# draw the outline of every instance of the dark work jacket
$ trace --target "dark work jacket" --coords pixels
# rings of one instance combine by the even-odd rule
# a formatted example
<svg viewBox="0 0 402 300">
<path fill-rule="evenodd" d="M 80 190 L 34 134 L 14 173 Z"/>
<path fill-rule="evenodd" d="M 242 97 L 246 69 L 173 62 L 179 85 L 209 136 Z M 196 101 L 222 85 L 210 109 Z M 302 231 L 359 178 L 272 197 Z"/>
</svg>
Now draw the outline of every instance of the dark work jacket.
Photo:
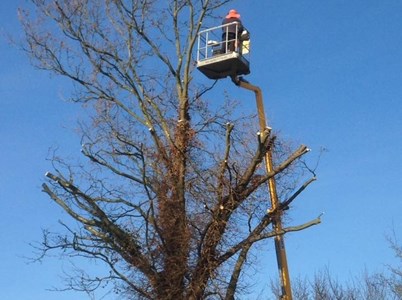
<svg viewBox="0 0 402 300">
<path fill-rule="evenodd" d="M 238 24 L 237 29 L 238 27 L 238 37 L 243 31 L 243 26 L 239 18 L 224 18 L 222 25 L 224 25 L 230 23 L 237 22 Z M 233 24 L 223 28 L 222 27 L 223 33 L 226 33 L 226 29 L 228 33 L 236 33 L 236 24 Z"/>
</svg>

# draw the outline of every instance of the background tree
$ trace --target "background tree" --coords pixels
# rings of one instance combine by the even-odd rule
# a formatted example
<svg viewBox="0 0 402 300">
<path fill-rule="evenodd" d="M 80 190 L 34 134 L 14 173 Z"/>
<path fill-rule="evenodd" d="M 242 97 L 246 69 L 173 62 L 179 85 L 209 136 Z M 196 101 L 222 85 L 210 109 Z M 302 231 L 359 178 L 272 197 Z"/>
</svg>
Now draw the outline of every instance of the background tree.
<svg viewBox="0 0 402 300">
<path fill-rule="evenodd" d="M 315 274 L 312 279 L 297 277 L 292 282 L 293 299 L 298 300 L 306 300 L 310 299 L 323 300 L 333 299 L 340 300 L 375 300 L 379 299 L 390 300 L 398 300 L 402 299 L 402 268 L 400 264 L 393 266 L 388 266 L 387 270 L 371 274 L 366 271 L 360 275 L 346 281 L 341 281 L 333 276 L 328 268 Z M 391 237 L 387 239 L 399 262 L 402 262 L 402 248 L 399 244 L 395 234 Z M 280 295 L 280 288 L 277 282 L 271 281 L 271 289 L 273 297 L 277 299 Z M 260 299 L 267 299 L 262 296 Z"/>
<path fill-rule="evenodd" d="M 140 299 L 233 299 L 241 290 L 241 274 L 250 250 L 255 243 L 288 231 L 299 230 L 318 223 L 319 219 L 299 226 L 286 228 L 280 233 L 271 232 L 272 213 L 267 213 L 268 204 L 267 180 L 275 175 L 281 184 L 284 197 L 277 213 L 281 213 L 313 179 L 309 179 L 292 195 L 289 191 L 303 165 L 296 163 L 308 150 L 304 145 L 289 153 L 267 130 L 250 140 L 250 133 L 256 129 L 251 118 L 236 118 L 232 115 L 233 105 L 227 102 L 215 110 L 209 107 L 206 93 L 211 87 L 198 86 L 192 79 L 194 64 L 193 56 L 197 35 L 203 23 L 214 18 L 214 10 L 231 2 L 227 0 L 184 0 L 168 1 L 146 0 L 106 0 L 102 1 L 80 0 L 31 0 L 36 9 L 30 12 L 21 10 L 21 20 L 26 36 L 24 48 L 38 68 L 70 79 L 76 88 L 71 101 L 84 104 L 90 111 L 90 120 L 82 126 L 82 154 L 89 160 L 80 164 L 69 163 L 53 156 L 54 171 L 46 173 L 47 180 L 42 189 L 75 221 L 74 225 L 64 222 L 63 231 L 53 234 L 46 231 L 39 249 L 42 257 L 52 250 L 72 258 L 77 256 L 104 262 L 110 272 L 97 277 L 89 274 L 71 275 L 67 288 L 89 292 L 111 282 L 115 292 Z M 266 174 L 260 166 L 267 150 L 273 150 L 277 161 L 274 173 Z"/>
<path fill-rule="evenodd" d="M 395 294 L 400 298 L 398 299 L 402 299 L 402 246 L 396 237 L 395 231 L 392 236 L 388 238 L 388 240 L 391 246 L 391 249 L 394 251 L 395 255 L 399 262 L 399 265 L 395 266 L 389 266 L 389 270 L 391 271 L 391 276 L 387 279 L 388 284 L 394 293 Z"/>
<path fill-rule="evenodd" d="M 390 300 L 397 300 L 402 299 L 402 294 L 397 289 L 398 282 L 395 281 L 395 277 L 389 276 L 384 273 L 379 273 L 369 274 L 366 272 L 359 276 L 345 282 L 342 282 L 333 276 L 327 268 L 325 270 L 316 274 L 311 280 L 299 278 L 297 278 L 292 281 L 293 291 L 293 299 L 298 300 L 310 300 L 308 299 L 323 300 L 333 299 L 340 300 L 375 300 L 379 299 Z M 279 296 L 279 288 L 276 282 L 271 284 L 273 297 L 278 298 Z M 261 297 L 261 299 L 269 299 L 267 298 Z"/>
</svg>

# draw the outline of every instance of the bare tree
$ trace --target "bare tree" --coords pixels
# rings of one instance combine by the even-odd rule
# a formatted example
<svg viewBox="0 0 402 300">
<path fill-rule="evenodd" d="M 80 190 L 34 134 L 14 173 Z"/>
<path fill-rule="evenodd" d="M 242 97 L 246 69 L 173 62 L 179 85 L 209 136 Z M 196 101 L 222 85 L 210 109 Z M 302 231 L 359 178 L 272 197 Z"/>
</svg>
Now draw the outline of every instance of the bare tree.
<svg viewBox="0 0 402 300">
<path fill-rule="evenodd" d="M 214 19 L 214 11 L 231 0 L 176 0 L 168 1 L 146 0 L 32 0 L 36 10 L 31 12 L 20 10 L 21 20 L 26 36 L 25 50 L 38 68 L 66 77 L 74 83 L 76 91 L 72 97 L 73 102 L 84 103 L 91 112 L 91 121 L 82 126 L 82 153 L 88 160 L 77 166 L 54 157 L 54 171 L 46 173 L 47 180 L 42 190 L 70 216 L 77 226 L 63 221 L 63 231 L 55 234 L 44 231 L 44 239 L 39 248 L 43 256 L 53 250 L 72 258 L 77 256 L 103 262 L 111 271 L 106 275 L 92 277 L 84 271 L 70 278 L 67 288 L 89 292 L 109 283 L 118 291 L 130 298 L 147 299 L 231 299 L 240 291 L 242 274 L 250 250 L 255 243 L 291 231 L 300 230 L 319 223 L 319 219 L 297 226 L 284 228 L 282 232 L 272 232 L 272 213 L 281 214 L 310 182 L 311 178 L 292 195 L 288 193 L 277 211 L 268 213 L 267 180 L 275 175 L 287 184 L 294 175 L 298 161 L 308 150 L 306 146 L 301 146 L 286 156 L 268 131 L 250 140 L 249 130 L 241 125 L 252 120 L 231 117 L 232 103 L 224 103 L 216 111 L 208 106 L 207 92 L 211 87 L 198 86 L 192 79 L 194 65 L 193 54 L 197 36 L 204 22 Z M 275 170 L 267 175 L 261 166 L 265 153 L 272 149 L 277 159 Z"/>
<path fill-rule="evenodd" d="M 397 277 L 401 272 L 399 267 L 391 267 L 391 276 L 385 272 L 381 273 L 376 273 L 370 274 L 366 271 L 359 276 L 346 280 L 341 281 L 333 276 L 327 267 L 323 271 L 316 273 L 314 277 L 310 280 L 306 279 L 298 278 L 293 279 L 293 299 L 298 300 L 374 300 L 380 299 L 385 300 L 398 300 L 402 299 L 402 295 L 400 291 L 400 281 Z M 272 293 L 275 299 L 279 299 L 280 295 L 279 283 L 271 281 L 271 287 Z"/>
<path fill-rule="evenodd" d="M 394 251 L 395 255 L 399 262 L 399 266 L 389 266 L 389 270 L 391 271 L 391 277 L 387 279 L 388 284 L 396 295 L 398 295 L 399 299 L 402 299 L 402 245 L 397 239 L 395 231 L 394 231 L 392 236 L 388 237 L 388 241 L 390 244 L 392 250 Z"/>
</svg>

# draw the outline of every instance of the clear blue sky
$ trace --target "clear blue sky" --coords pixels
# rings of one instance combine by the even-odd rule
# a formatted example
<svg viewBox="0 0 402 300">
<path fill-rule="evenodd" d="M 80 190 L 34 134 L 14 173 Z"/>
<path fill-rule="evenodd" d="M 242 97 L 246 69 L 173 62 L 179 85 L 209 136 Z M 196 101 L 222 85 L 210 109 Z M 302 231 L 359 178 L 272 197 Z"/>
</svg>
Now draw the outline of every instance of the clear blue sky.
<svg viewBox="0 0 402 300">
<path fill-rule="evenodd" d="M 322 159 L 318 171 L 318 180 L 294 204 L 290 224 L 295 225 L 309 220 L 324 212 L 323 223 L 300 233 L 290 234 L 285 238 L 291 275 L 310 275 L 326 266 L 340 279 L 360 274 L 365 268 L 369 271 L 381 271 L 385 264 L 397 263 L 384 237 L 394 229 L 402 241 L 402 174 L 402 2 L 398 0 L 347 0 L 265 1 L 238 1 L 226 9 L 237 8 L 252 37 L 251 74 L 246 78 L 263 89 L 266 111 L 272 127 L 288 139 L 306 144 L 313 149 L 312 158 L 322 146 L 329 150 Z M 28 243 L 41 240 L 41 228 L 57 229 L 57 220 L 66 217 L 40 190 L 43 174 L 51 168 L 46 159 L 49 147 L 58 147 L 67 155 L 79 155 L 79 137 L 73 132 L 81 107 L 64 102 L 69 94 L 65 82 L 33 69 L 24 55 L 0 38 L 0 135 L 2 140 L 0 151 L 0 255 L 2 262 L 0 277 L 0 299 L 78 299 L 73 293 L 57 294 L 45 290 L 61 282 L 59 276 L 69 265 L 57 259 L 50 259 L 41 264 L 26 264 L 24 257 L 32 254 Z M 0 28 L 17 36 L 21 34 L 16 12 L 17 6 L 25 1 L 3 0 L 0 4 Z M 259 276 L 276 279 L 276 262 L 272 243 L 267 248 L 259 267 Z M 254 104 L 254 96 L 242 91 L 226 80 L 219 83 L 215 89 L 229 91 L 240 100 Z"/>
</svg>

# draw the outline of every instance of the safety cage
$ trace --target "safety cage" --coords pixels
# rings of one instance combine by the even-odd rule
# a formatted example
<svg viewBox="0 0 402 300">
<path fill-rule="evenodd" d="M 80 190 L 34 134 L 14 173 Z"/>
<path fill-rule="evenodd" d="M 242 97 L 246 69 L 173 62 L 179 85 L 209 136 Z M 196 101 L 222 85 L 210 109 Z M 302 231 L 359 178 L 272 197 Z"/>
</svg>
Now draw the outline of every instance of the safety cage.
<svg viewBox="0 0 402 300">
<path fill-rule="evenodd" d="M 200 31 L 198 35 L 197 68 L 210 79 L 219 79 L 227 77 L 235 77 L 241 75 L 245 75 L 250 73 L 249 61 L 250 51 L 250 41 L 248 32 L 245 28 L 241 34 L 238 31 L 239 22 L 234 22 Z M 229 26 L 233 26 L 234 24 L 236 28 L 236 32 L 233 39 L 228 33 Z"/>
</svg>

